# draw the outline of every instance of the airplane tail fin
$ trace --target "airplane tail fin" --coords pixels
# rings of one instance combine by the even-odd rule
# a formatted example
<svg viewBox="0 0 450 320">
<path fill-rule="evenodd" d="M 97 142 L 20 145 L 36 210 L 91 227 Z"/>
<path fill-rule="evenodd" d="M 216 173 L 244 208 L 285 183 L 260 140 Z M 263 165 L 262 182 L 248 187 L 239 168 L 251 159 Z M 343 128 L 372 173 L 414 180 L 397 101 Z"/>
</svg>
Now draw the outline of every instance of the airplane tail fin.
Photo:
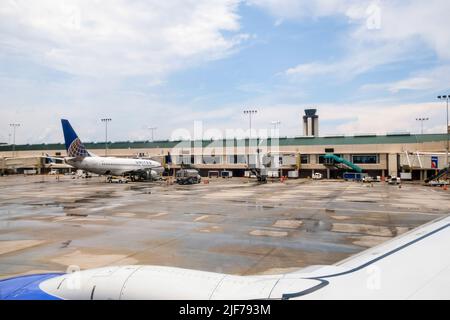
<svg viewBox="0 0 450 320">
<path fill-rule="evenodd" d="M 68 120 L 63 119 L 61 120 L 64 136 L 66 149 L 68 157 L 89 157 L 90 155 L 81 141 L 78 137 Z"/>
</svg>

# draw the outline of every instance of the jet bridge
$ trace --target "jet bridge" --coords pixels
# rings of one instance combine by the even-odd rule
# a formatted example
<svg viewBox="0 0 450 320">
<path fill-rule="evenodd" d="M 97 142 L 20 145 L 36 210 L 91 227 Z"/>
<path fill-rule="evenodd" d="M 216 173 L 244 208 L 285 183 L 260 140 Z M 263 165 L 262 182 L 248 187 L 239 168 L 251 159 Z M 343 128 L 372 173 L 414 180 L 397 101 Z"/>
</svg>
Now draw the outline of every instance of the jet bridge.
<svg viewBox="0 0 450 320">
<path fill-rule="evenodd" d="M 334 154 L 326 154 L 325 156 L 324 154 L 325 165 L 332 166 L 337 166 L 337 164 L 341 164 L 351 169 L 356 172 L 361 173 L 363 172 L 362 168 L 347 160 Z"/>
<path fill-rule="evenodd" d="M 448 177 L 450 171 L 449 167 L 448 167 L 441 170 L 435 175 L 431 177 L 430 178 L 425 180 L 426 184 L 427 183 L 431 181 L 439 180 L 441 178 L 447 175 Z"/>
</svg>

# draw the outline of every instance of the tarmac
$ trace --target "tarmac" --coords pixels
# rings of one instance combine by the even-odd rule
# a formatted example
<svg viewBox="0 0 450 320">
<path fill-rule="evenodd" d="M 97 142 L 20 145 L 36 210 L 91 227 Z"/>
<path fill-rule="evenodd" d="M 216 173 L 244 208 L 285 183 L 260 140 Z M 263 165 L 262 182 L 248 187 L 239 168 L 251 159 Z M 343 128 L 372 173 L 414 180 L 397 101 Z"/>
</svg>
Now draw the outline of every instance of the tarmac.
<svg viewBox="0 0 450 320">
<path fill-rule="evenodd" d="M 64 272 L 70 267 L 83 269 L 114 265 L 142 264 L 168 266 L 243 275 L 282 273 L 293 271 L 312 265 L 330 265 L 449 213 L 450 209 L 450 192 L 417 184 L 403 184 L 401 188 L 383 183 L 366 184 L 340 181 L 289 180 L 282 183 L 276 181 L 261 185 L 247 178 L 211 179 L 209 184 L 181 186 L 160 182 L 117 184 L 105 184 L 105 178 L 77 179 L 67 176 L 10 176 L 0 178 L 0 279 L 21 274 L 52 272 Z"/>
</svg>

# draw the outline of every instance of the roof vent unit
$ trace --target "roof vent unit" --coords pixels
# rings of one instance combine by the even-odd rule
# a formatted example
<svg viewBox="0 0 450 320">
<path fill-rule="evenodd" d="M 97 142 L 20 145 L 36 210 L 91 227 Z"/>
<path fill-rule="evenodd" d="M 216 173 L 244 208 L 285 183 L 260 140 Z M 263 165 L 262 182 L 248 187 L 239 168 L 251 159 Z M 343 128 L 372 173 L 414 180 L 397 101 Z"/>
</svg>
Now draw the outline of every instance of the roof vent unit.
<svg viewBox="0 0 450 320">
<path fill-rule="evenodd" d="M 386 136 L 409 136 L 412 134 L 409 132 L 389 132 L 391 133 L 387 133 Z"/>
<path fill-rule="evenodd" d="M 361 134 L 355 134 L 354 137 L 356 138 L 371 137 L 377 137 L 377 134 L 371 133 L 366 133 L 368 134 L 363 133 Z"/>
<path fill-rule="evenodd" d="M 325 138 L 345 138 L 345 135 L 343 134 L 334 134 L 332 135 L 327 135 L 323 137 Z"/>
</svg>

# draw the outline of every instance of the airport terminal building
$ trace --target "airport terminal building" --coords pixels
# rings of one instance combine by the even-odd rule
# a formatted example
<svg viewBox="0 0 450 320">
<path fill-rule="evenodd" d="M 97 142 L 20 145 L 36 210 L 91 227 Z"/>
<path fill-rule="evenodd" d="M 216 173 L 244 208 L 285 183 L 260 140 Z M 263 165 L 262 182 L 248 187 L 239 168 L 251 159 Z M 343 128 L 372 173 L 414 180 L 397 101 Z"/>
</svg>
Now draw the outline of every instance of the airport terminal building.
<svg viewBox="0 0 450 320">
<path fill-rule="evenodd" d="M 233 176 L 244 176 L 249 164 L 262 153 L 274 170 L 285 176 L 311 177 L 316 172 L 322 173 L 325 178 L 338 178 L 347 168 L 331 167 L 325 164 L 323 156 L 328 153 L 337 155 L 357 165 L 371 176 L 396 176 L 403 172 L 411 172 L 413 180 L 424 180 L 446 165 L 447 134 L 433 134 L 417 135 L 405 134 L 340 136 L 305 136 L 292 138 L 262 139 L 246 139 L 187 141 L 167 141 L 115 142 L 109 143 L 108 156 L 152 158 L 166 164 L 169 153 L 171 161 L 170 168 L 175 171 L 183 164 L 189 164 L 198 168 L 204 177 L 211 173 L 217 173 L 225 170 L 233 172 Z M 66 156 L 64 144 L 15 145 L 15 153 L 13 158 L 13 147 L 9 145 L 0 146 L 0 172 L 33 173 L 46 173 L 52 169 L 69 170 L 67 165 L 60 163 L 51 163 L 46 156 Z M 85 143 L 86 148 L 100 156 L 105 154 L 104 143 Z M 292 170 L 298 174 L 289 174 Z"/>
</svg>

